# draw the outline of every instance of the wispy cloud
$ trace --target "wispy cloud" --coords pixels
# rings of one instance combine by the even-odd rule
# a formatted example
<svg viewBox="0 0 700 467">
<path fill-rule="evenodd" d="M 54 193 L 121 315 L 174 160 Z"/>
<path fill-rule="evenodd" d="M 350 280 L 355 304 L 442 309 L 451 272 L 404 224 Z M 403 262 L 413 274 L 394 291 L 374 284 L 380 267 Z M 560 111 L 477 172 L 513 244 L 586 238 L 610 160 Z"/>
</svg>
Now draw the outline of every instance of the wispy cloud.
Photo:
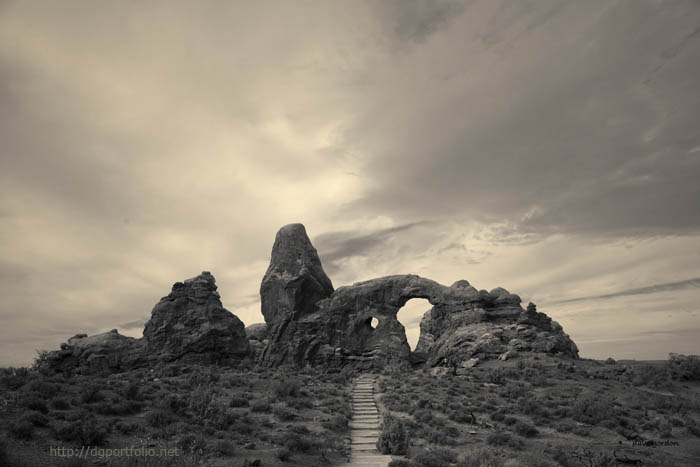
<svg viewBox="0 0 700 467">
<path fill-rule="evenodd" d="M 700 288 L 700 278 L 695 278 L 682 281 L 656 284 L 639 288 L 627 289 L 607 294 L 586 296 L 549 302 L 552 304 L 561 304 L 603 299 L 608 299 L 625 296 L 650 294 L 680 290 L 685 289 Z"/>
</svg>

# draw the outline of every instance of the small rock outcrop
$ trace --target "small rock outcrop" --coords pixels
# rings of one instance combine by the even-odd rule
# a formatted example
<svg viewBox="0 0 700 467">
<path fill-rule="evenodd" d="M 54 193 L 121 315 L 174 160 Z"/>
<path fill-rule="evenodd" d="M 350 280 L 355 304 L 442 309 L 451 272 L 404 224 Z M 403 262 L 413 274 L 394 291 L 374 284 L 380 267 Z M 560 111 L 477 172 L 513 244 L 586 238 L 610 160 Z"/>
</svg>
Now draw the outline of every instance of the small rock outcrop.
<svg viewBox="0 0 700 467">
<path fill-rule="evenodd" d="M 48 353 L 44 365 L 54 371 L 71 373 L 75 371 L 86 374 L 104 374 L 116 372 L 143 365 L 146 361 L 145 346 L 142 340 L 119 334 L 117 328 L 107 332 L 90 336 L 86 334 L 77 334 L 62 345 L 60 350 Z"/>
<path fill-rule="evenodd" d="M 206 271 L 193 278 L 174 284 L 169 295 L 161 299 L 152 311 L 150 320 L 146 323 L 143 334 L 149 353 L 165 361 L 179 360 L 201 362 L 233 361 L 245 357 L 249 351 L 249 345 L 244 326 L 240 319 L 223 307 L 218 293 L 214 276 Z"/>
</svg>

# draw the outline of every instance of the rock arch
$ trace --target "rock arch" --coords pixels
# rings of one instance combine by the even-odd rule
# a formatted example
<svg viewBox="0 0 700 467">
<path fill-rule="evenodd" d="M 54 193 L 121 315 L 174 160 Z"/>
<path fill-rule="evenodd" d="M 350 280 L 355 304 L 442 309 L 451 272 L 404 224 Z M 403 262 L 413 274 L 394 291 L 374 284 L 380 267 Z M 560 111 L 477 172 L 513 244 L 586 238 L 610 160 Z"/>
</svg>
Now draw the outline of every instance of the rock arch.
<svg viewBox="0 0 700 467">
<path fill-rule="evenodd" d="M 269 342 L 260 361 L 263 365 L 288 364 L 352 364 L 374 367 L 395 364 L 403 365 L 422 362 L 435 365 L 471 357 L 476 354 L 483 358 L 496 358 L 503 352 L 519 346 L 577 357 L 577 349 L 559 325 L 543 314 L 520 306 L 520 297 L 502 288 L 478 290 L 462 279 L 449 286 L 415 275 L 392 275 L 340 287 L 334 290 L 321 265 L 320 259 L 300 223 L 281 228 L 273 247 L 272 260 L 261 286 L 262 307 L 268 327 Z M 410 351 L 404 327 L 397 318 L 397 314 L 407 301 L 415 298 L 425 299 L 433 306 L 423 317 L 420 327 L 421 333 L 415 353 Z M 380 323 L 373 329 L 370 323 L 374 317 Z M 533 340 L 539 343 L 534 347 L 526 342 Z"/>
</svg>

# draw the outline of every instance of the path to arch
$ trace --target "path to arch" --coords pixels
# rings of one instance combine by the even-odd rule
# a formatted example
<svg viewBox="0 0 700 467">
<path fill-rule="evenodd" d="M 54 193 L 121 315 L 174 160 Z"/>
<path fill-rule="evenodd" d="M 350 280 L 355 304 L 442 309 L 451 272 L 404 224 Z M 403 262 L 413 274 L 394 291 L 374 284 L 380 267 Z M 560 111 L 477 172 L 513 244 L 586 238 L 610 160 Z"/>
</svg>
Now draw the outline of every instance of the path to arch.
<svg viewBox="0 0 700 467">
<path fill-rule="evenodd" d="M 387 467 L 392 459 L 391 455 L 383 455 L 377 450 L 376 445 L 379 434 L 380 424 L 379 414 L 375 400 L 375 387 L 376 375 L 364 374 L 358 377 L 352 391 L 352 402 L 353 418 L 350 424 L 351 430 L 351 457 L 348 466 L 353 467 Z"/>
</svg>

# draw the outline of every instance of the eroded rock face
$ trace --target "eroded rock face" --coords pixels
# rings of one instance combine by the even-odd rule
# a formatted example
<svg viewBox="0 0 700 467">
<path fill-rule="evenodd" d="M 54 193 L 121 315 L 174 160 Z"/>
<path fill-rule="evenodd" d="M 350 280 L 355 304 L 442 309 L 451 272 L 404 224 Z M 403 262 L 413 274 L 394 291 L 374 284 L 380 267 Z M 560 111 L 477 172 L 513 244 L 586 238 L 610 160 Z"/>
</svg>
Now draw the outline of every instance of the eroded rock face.
<svg viewBox="0 0 700 467">
<path fill-rule="evenodd" d="M 156 304 L 144 329 L 144 337 L 139 339 L 120 335 L 116 329 L 106 333 L 96 335 L 78 334 L 61 345 L 61 350 L 49 353 L 46 362 L 48 369 L 56 371 L 89 374 L 119 372 L 155 363 L 177 361 L 200 363 L 237 363 L 249 354 L 250 348 L 243 324 L 236 316 L 223 308 L 218 294 L 215 279 L 209 272 L 204 272 L 197 277 L 174 284 L 170 293 Z"/>
<path fill-rule="evenodd" d="M 86 374 L 108 374 L 143 365 L 146 361 L 145 347 L 142 340 L 118 334 L 118 330 L 114 329 L 108 332 L 91 336 L 84 334 L 79 334 L 69 339 L 67 343 L 61 344 L 61 350 L 49 353 L 45 364 L 52 370 L 62 372 L 76 372 Z"/>
<path fill-rule="evenodd" d="M 166 361 L 180 360 L 200 362 L 229 362 L 242 359 L 250 350 L 243 323 L 234 314 L 223 308 L 214 277 L 211 273 L 205 271 L 193 278 L 174 284 L 169 295 L 161 299 L 152 310 L 151 319 L 146 323 L 143 334 L 150 354 Z"/>
<path fill-rule="evenodd" d="M 476 289 L 463 279 L 448 287 L 417 275 L 398 275 L 379 278 L 339 288 L 333 291 L 329 280 L 323 288 L 318 278 L 327 278 L 303 228 L 297 225 L 284 227 L 277 236 L 270 266 L 261 286 L 263 310 L 269 331 L 269 343 L 260 362 L 264 365 L 286 364 L 299 365 L 353 365 L 370 368 L 424 362 L 431 366 L 460 366 L 464 362 L 499 358 L 506 353 L 510 359 L 520 351 L 543 352 L 576 358 L 579 350 L 557 323 L 531 306 L 525 311 L 520 306 L 521 298 L 500 287 L 489 291 Z M 425 298 L 434 306 L 423 317 L 419 342 L 415 352 L 411 353 L 403 327 L 397 318 L 397 312 L 412 298 Z M 293 254 L 281 252 L 288 244 L 293 245 Z M 379 321 L 374 329 L 371 324 L 372 317 Z"/>
<path fill-rule="evenodd" d="M 258 323 L 247 326 L 245 330 L 251 349 L 251 356 L 253 361 L 257 361 L 261 356 L 268 343 L 267 326 L 265 323 Z"/>
<path fill-rule="evenodd" d="M 331 281 L 323 270 L 320 259 L 309 239 L 302 224 L 290 224 L 281 228 L 277 233 L 272 251 L 270 264 L 262 281 L 260 289 L 261 301 L 261 310 L 267 325 L 269 342 L 260 358 L 261 363 L 265 365 L 274 365 L 296 361 L 302 361 L 304 357 L 289 354 L 298 351 L 293 341 L 299 338 L 299 332 L 306 332 L 296 329 L 298 323 L 307 321 L 309 317 L 315 314 L 317 303 L 332 294 L 333 288 Z"/>
</svg>

